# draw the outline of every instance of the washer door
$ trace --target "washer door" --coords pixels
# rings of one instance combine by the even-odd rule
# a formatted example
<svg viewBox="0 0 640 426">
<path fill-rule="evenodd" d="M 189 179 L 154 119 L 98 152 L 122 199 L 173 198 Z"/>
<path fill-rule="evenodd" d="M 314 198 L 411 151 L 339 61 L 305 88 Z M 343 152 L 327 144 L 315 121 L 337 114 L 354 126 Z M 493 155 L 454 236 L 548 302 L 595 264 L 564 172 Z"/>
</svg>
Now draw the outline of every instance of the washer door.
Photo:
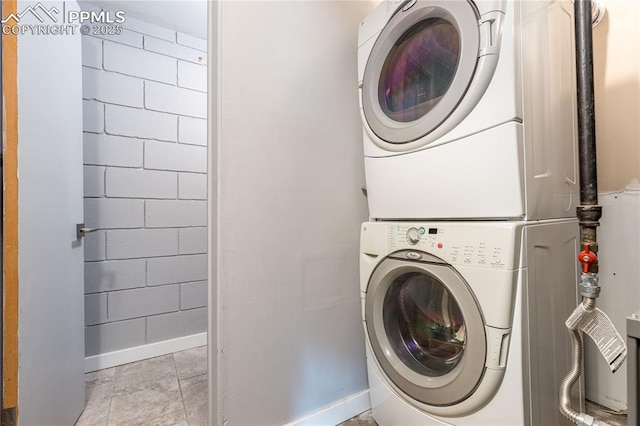
<svg viewBox="0 0 640 426">
<path fill-rule="evenodd" d="M 479 307 L 471 291 L 460 275 L 450 265 L 387 258 L 376 268 L 369 282 L 366 299 L 365 316 L 368 335 L 374 354 L 382 369 L 399 391 L 424 404 L 436 406 L 446 406 L 458 403 L 469 397 L 479 384 L 485 371 L 486 343 L 484 323 Z"/>
<path fill-rule="evenodd" d="M 404 4 L 389 21 L 375 43 L 366 66 L 363 81 L 362 101 L 365 119 L 373 132 L 382 140 L 394 144 L 408 143 L 427 135 L 449 117 L 464 96 L 474 75 L 480 47 L 479 23 L 475 8 L 467 1 L 452 0 L 448 1 L 412 0 Z"/>
</svg>

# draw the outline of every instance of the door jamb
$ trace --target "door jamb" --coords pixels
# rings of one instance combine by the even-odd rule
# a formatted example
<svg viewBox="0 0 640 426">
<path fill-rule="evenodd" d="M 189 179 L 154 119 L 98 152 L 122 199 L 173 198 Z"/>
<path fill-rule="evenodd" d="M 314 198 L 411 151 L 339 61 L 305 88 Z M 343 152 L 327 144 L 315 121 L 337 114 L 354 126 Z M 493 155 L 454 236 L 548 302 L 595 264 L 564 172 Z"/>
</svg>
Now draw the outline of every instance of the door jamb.
<svg viewBox="0 0 640 426">
<path fill-rule="evenodd" d="M 2 34 L 2 83 L 4 106 L 2 162 L 3 166 L 3 240 L 2 254 L 3 258 L 3 289 L 2 324 L 3 337 L 2 346 L 2 414 L 1 425 L 15 424 L 17 420 L 18 392 L 18 202 L 18 109 L 17 86 L 17 35 L 6 35 Z M 17 0 L 2 0 L 2 16 L 8 16 L 12 13 L 17 15 Z"/>
</svg>

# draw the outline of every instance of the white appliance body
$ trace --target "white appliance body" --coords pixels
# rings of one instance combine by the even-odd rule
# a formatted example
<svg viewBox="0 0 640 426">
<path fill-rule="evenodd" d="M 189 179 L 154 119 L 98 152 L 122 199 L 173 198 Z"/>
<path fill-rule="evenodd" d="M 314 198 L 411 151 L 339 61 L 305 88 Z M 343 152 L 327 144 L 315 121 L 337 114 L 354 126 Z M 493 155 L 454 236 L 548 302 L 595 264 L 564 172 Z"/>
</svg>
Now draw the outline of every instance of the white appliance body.
<svg viewBox="0 0 640 426">
<path fill-rule="evenodd" d="M 580 240 L 576 219 L 534 222 L 364 222 L 361 231 L 360 272 L 363 320 L 366 337 L 367 364 L 373 417 L 379 425 L 486 425 L 501 426 L 531 425 L 550 426 L 571 424 L 561 416 L 557 407 L 559 383 L 569 370 L 571 346 L 564 322 L 577 304 L 578 266 L 574 256 Z M 575 404 L 583 399 L 577 393 Z"/>
<path fill-rule="evenodd" d="M 555 1 L 451 0 L 444 1 L 419 0 L 406 2 L 382 1 L 360 25 L 358 43 L 358 74 L 365 159 L 365 172 L 371 218 L 388 220 L 457 219 L 497 219 L 533 220 L 572 217 L 577 201 L 576 97 L 573 8 L 570 0 Z"/>
</svg>

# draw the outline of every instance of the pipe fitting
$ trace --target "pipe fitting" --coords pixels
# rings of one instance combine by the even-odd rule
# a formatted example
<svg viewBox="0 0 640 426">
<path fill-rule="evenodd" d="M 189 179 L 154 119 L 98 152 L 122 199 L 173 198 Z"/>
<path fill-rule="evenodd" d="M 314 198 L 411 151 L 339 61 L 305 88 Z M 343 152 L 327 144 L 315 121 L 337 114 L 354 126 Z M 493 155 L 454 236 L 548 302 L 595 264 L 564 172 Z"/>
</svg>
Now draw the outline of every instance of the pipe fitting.
<svg viewBox="0 0 640 426">
<path fill-rule="evenodd" d="M 582 423 L 579 423 L 580 426 L 611 426 L 609 423 L 599 420 L 585 413 L 581 413 L 582 415 Z"/>
<path fill-rule="evenodd" d="M 581 426 L 593 426 L 595 421 L 595 417 L 594 419 L 592 416 L 585 414 L 582 417 L 582 423 L 578 424 Z"/>
<path fill-rule="evenodd" d="M 585 298 L 590 299 L 594 299 L 598 297 L 601 289 L 599 285 L 599 278 L 597 274 L 593 273 L 581 273 L 581 281 L 579 285 L 580 294 Z"/>
<path fill-rule="evenodd" d="M 576 207 L 577 216 L 580 221 L 591 222 L 595 223 L 595 226 L 599 226 L 599 220 L 602 216 L 602 206 L 598 205 L 584 205 L 584 204 Z"/>
</svg>

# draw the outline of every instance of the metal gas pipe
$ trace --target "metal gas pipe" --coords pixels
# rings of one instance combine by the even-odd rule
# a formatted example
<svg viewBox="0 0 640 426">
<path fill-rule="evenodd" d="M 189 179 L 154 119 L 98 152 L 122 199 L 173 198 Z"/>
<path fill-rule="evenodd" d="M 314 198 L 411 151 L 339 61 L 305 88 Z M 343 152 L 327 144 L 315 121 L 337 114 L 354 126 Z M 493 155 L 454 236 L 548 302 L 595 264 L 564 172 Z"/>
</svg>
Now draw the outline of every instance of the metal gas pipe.
<svg viewBox="0 0 640 426">
<path fill-rule="evenodd" d="M 596 230 L 602 213 L 602 207 L 598 205 L 597 188 L 594 96 L 593 75 L 592 28 L 592 0 L 574 0 L 576 47 L 578 121 L 580 193 L 580 206 L 576 208 L 581 232 L 581 251 L 578 258 L 582 265 L 581 281 L 579 287 L 582 298 L 582 308 L 586 311 L 592 311 L 595 307 L 595 301 L 599 294 L 597 257 L 598 247 Z M 583 345 L 582 334 L 579 329 L 569 329 L 572 342 L 572 368 L 560 385 L 560 411 L 566 418 L 579 425 L 607 425 L 584 413 L 574 410 L 571 406 L 571 389 L 580 377 L 583 367 Z"/>
</svg>

